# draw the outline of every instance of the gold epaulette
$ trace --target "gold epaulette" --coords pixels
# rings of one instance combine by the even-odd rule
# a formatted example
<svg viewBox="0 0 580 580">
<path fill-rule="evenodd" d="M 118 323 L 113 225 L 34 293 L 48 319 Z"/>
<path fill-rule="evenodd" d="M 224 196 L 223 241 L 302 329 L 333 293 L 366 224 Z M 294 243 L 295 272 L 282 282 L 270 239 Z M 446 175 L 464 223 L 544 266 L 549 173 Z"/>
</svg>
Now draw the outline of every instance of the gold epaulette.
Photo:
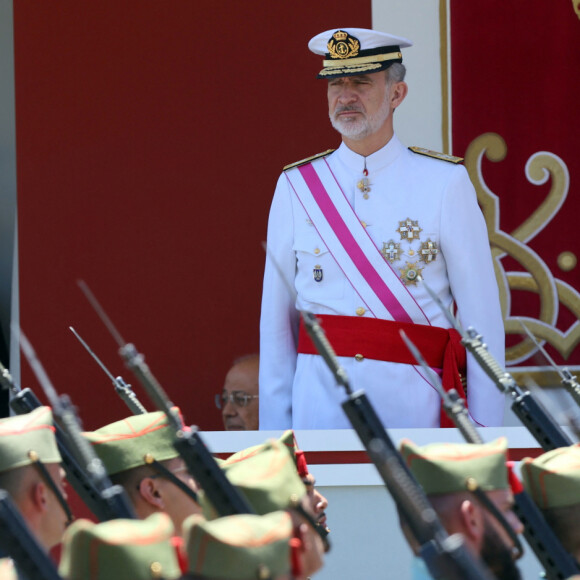
<svg viewBox="0 0 580 580">
<path fill-rule="evenodd" d="M 449 162 L 456 164 L 462 163 L 463 158 L 430 150 L 425 148 L 413 146 L 409 148 L 412 152 L 430 157 Z"/>
<path fill-rule="evenodd" d="M 334 149 L 330 149 L 328 150 L 309 157 L 288 165 L 283 168 L 283 171 L 286 171 L 292 168 L 300 166 L 308 163 L 314 160 L 324 157 L 328 155 L 334 151 Z"/>
</svg>

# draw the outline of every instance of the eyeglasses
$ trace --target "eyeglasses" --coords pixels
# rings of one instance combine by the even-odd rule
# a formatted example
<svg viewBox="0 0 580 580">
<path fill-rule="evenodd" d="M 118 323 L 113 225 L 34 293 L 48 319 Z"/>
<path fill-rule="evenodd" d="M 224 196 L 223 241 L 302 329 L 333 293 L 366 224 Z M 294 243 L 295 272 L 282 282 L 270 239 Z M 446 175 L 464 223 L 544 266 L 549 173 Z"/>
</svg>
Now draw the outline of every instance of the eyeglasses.
<svg viewBox="0 0 580 580">
<path fill-rule="evenodd" d="M 260 395 L 251 395 L 243 391 L 234 391 L 228 394 L 224 393 L 215 395 L 215 403 L 217 408 L 220 409 L 224 406 L 229 402 L 234 405 L 240 407 L 245 407 L 249 404 L 250 400 L 257 399 Z"/>
</svg>

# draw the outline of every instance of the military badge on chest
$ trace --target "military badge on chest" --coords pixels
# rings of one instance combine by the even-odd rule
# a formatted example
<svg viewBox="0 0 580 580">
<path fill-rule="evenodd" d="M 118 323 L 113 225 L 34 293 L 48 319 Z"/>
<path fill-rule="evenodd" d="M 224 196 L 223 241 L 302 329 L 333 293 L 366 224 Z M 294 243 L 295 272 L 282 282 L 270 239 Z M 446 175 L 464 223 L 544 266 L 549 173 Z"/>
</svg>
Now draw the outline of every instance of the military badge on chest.
<svg viewBox="0 0 580 580">
<path fill-rule="evenodd" d="M 316 265 L 313 269 L 313 277 L 316 282 L 321 282 L 323 279 L 323 270 L 321 266 L 320 265 Z"/>
<path fill-rule="evenodd" d="M 418 280 L 424 276 L 425 267 L 435 261 L 439 253 L 438 243 L 429 237 L 425 242 L 420 239 L 422 230 L 418 220 L 408 218 L 398 222 L 399 226 L 395 231 L 400 235 L 400 241 L 391 240 L 384 242 L 381 252 L 384 258 L 399 269 L 401 279 L 405 285 L 416 285 Z M 416 261 L 412 260 L 414 256 Z"/>
</svg>

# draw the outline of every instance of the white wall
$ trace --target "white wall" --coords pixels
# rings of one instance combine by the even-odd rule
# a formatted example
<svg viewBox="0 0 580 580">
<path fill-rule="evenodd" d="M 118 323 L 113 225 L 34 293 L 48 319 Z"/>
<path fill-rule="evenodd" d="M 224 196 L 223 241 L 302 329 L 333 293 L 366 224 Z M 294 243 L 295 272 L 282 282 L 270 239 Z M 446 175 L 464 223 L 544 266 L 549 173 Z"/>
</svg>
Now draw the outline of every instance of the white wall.
<svg viewBox="0 0 580 580">
<path fill-rule="evenodd" d="M 409 93 L 405 101 L 395 114 L 395 126 L 397 134 L 404 144 L 424 147 L 438 151 L 443 151 L 442 103 L 440 43 L 440 32 L 447 29 L 444 22 L 442 27 L 439 18 L 439 8 L 440 0 L 372 0 L 372 13 L 373 29 L 405 37 L 413 41 L 413 46 L 403 50 L 403 62 L 407 68 L 406 80 L 409 86 Z"/>
</svg>

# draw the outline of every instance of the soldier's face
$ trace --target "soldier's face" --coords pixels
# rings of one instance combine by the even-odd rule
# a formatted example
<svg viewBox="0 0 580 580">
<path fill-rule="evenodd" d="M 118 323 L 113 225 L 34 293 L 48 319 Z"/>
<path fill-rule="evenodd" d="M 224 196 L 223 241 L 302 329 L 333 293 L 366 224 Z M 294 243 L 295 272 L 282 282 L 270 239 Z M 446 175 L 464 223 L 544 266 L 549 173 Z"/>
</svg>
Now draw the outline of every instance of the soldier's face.
<svg viewBox="0 0 580 580">
<path fill-rule="evenodd" d="M 326 517 L 325 510 L 328 505 L 328 501 L 315 486 L 315 479 L 313 475 L 309 473 L 303 480 L 307 490 L 307 497 L 311 508 L 319 525 L 326 528 Z"/>
<path fill-rule="evenodd" d="M 334 128 L 345 137 L 355 140 L 360 140 L 379 131 L 387 121 L 391 112 L 389 100 L 389 90 L 386 80 L 386 71 L 381 71 L 376 73 L 354 76 L 333 78 L 329 80 L 327 93 L 329 109 L 329 117 Z"/>
<path fill-rule="evenodd" d="M 157 492 L 161 497 L 163 504 L 163 509 L 170 517 L 175 527 L 176 534 L 181 535 L 183 521 L 190 515 L 203 513 L 201 507 L 190 497 L 169 480 L 162 477 L 157 479 Z M 188 472 L 184 461 L 180 458 L 175 458 L 168 461 L 164 466 L 170 471 L 193 491 L 198 492 L 199 489 L 195 481 Z"/>
<path fill-rule="evenodd" d="M 60 504 L 57 498 L 51 491 L 47 489 L 46 496 L 46 516 L 43 521 L 42 526 L 44 543 L 47 548 L 51 548 L 61 542 L 63 534 L 67 525 L 67 517 Z M 49 473 L 65 500 L 67 499 L 65 473 L 60 464 L 54 464 L 47 464 L 46 467 Z"/>
<path fill-rule="evenodd" d="M 502 514 L 506 521 L 517 535 L 522 534 L 524 529 L 523 525 L 513 510 L 514 502 L 513 493 L 508 489 L 496 490 L 487 492 L 488 497 Z M 505 531 L 494 518 L 489 518 L 491 525 L 495 527 L 497 534 L 508 548 L 510 552 L 514 548 L 513 543 Z"/>
<path fill-rule="evenodd" d="M 481 557 L 492 573 L 499 580 L 520 580 L 521 576 L 512 556 L 511 552 L 493 524 L 488 519 L 484 523 L 485 528 L 481 550 Z"/>
</svg>

